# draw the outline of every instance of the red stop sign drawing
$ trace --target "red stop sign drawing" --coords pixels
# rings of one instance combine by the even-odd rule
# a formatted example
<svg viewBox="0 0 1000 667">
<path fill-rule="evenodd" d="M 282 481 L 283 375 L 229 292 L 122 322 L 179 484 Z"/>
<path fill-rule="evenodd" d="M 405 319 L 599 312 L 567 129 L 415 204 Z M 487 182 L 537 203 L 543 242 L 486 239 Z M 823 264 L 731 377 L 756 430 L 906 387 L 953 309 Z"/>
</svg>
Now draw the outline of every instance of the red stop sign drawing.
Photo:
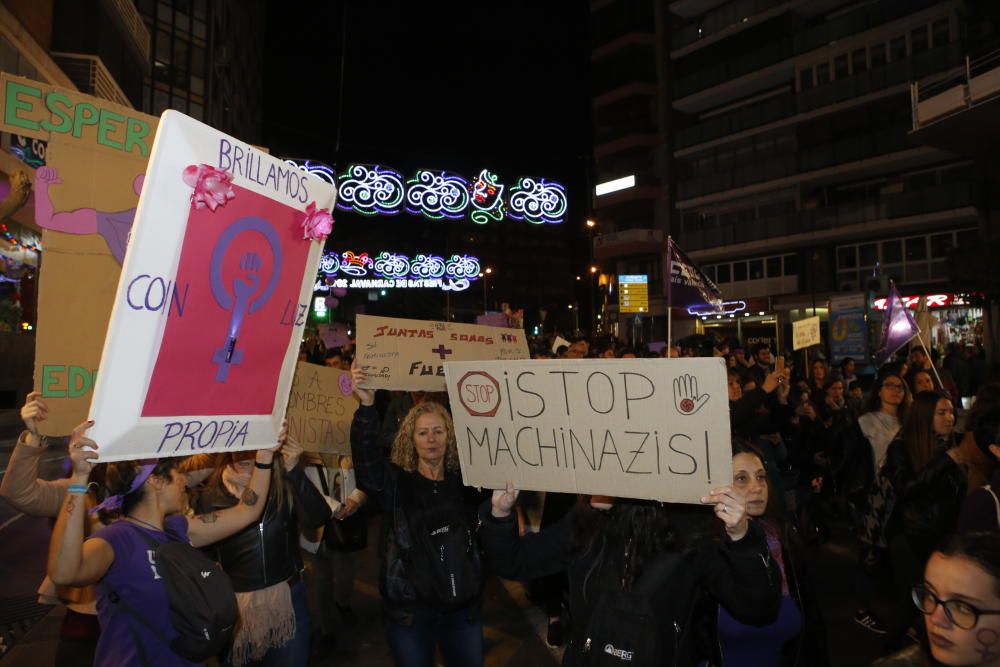
<svg viewBox="0 0 1000 667">
<path fill-rule="evenodd" d="M 492 417 L 496 415 L 501 403 L 500 387 L 498 381 L 484 371 L 469 371 L 458 381 L 458 390 L 460 402 L 470 416 Z"/>
</svg>

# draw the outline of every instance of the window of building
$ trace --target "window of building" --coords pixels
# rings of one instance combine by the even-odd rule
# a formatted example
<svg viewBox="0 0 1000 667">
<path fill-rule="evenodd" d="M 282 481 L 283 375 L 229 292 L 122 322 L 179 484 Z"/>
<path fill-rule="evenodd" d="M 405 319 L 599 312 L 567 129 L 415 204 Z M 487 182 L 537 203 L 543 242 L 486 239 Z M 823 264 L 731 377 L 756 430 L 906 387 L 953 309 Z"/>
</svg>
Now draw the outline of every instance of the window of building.
<svg viewBox="0 0 1000 667">
<path fill-rule="evenodd" d="M 933 47 L 938 48 L 950 42 L 950 25 L 949 20 L 946 18 L 933 22 L 931 31 L 932 33 Z"/>
<path fill-rule="evenodd" d="M 768 278 L 780 277 L 782 274 L 782 258 L 779 256 L 775 257 L 769 257 L 766 261 L 766 269 Z"/>
<path fill-rule="evenodd" d="M 858 247 L 858 267 L 870 267 L 875 265 L 878 260 L 878 248 L 876 243 L 869 243 L 867 244 L 863 244 Z"/>
<path fill-rule="evenodd" d="M 711 281 L 716 282 L 716 269 L 715 265 L 711 265 L 704 268 L 704 273 Z"/>
<path fill-rule="evenodd" d="M 823 85 L 830 82 L 830 68 L 829 63 L 826 62 L 816 65 L 816 81 L 817 85 Z"/>
<path fill-rule="evenodd" d="M 733 281 L 736 282 L 747 281 L 747 263 L 743 261 L 733 263 Z"/>
<path fill-rule="evenodd" d="M 873 69 L 879 68 L 885 65 L 887 61 L 886 54 L 886 43 L 877 43 L 879 44 L 872 45 L 870 49 L 871 67 Z"/>
<path fill-rule="evenodd" d="M 834 61 L 834 70 L 835 78 L 839 80 L 847 77 L 849 72 L 848 59 L 848 54 L 843 54 L 836 57 Z"/>
<path fill-rule="evenodd" d="M 800 72 L 800 90 L 808 90 L 814 88 L 814 77 L 812 68 L 808 68 Z"/>
<path fill-rule="evenodd" d="M 911 48 L 911 53 L 915 55 L 925 52 L 929 49 L 929 37 L 927 25 L 922 25 L 913 29 L 910 34 Z"/>
<path fill-rule="evenodd" d="M 727 283 L 731 282 L 731 273 L 729 264 L 721 264 L 716 267 L 717 277 L 717 282 L 720 284 Z"/>
<path fill-rule="evenodd" d="M 157 21 L 168 24 L 172 23 L 172 14 L 171 7 L 168 3 L 161 0 L 158 4 L 157 9 Z"/>
<path fill-rule="evenodd" d="M 895 62 L 905 59 L 907 54 L 906 41 L 905 36 L 901 36 L 892 40 L 889 45 L 890 53 L 890 61 Z"/>
<path fill-rule="evenodd" d="M 852 269 L 857 267 L 856 246 L 845 246 L 838 248 L 837 254 L 837 265 L 838 269 Z"/>
<path fill-rule="evenodd" d="M 855 74 L 866 71 L 868 69 L 867 64 L 867 54 L 866 49 L 862 48 L 854 51 L 852 54 L 852 69 Z"/>
<path fill-rule="evenodd" d="M 797 255 L 793 254 L 784 255 L 783 261 L 784 267 L 784 276 L 794 276 L 798 274 L 798 268 Z"/>
<path fill-rule="evenodd" d="M 882 242 L 882 259 L 884 264 L 897 264 L 902 262 L 903 258 L 902 243 L 900 239 Z"/>
<path fill-rule="evenodd" d="M 953 233 L 944 233 L 930 236 L 931 259 L 946 259 L 950 250 L 953 246 Z"/>
<path fill-rule="evenodd" d="M 927 259 L 927 236 L 921 236 L 905 239 L 905 254 L 907 263 L 914 261 Z"/>
<path fill-rule="evenodd" d="M 748 262 L 748 280 L 760 280 L 765 277 L 764 270 L 764 263 L 762 259 L 753 259 Z"/>
</svg>

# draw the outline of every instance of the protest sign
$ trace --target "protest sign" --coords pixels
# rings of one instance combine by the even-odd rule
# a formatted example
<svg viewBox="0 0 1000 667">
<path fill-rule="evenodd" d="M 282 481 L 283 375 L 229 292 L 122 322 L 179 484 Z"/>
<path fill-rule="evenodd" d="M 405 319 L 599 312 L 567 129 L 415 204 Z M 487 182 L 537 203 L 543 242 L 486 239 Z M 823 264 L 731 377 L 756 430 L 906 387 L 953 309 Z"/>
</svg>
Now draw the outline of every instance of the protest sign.
<svg viewBox="0 0 1000 667">
<path fill-rule="evenodd" d="M 446 387 L 444 365 L 446 361 L 462 361 L 530 358 L 526 338 L 522 330 L 455 323 L 402 319 L 358 315 L 357 320 L 357 339 L 356 362 L 367 374 L 366 388 L 423 391 L 444 391 Z"/>
<path fill-rule="evenodd" d="M 322 246 L 320 231 L 330 231 L 320 211 L 334 206 L 335 187 L 176 111 L 166 111 L 161 118 L 116 295 L 91 406 L 92 436 L 100 445 L 101 461 L 273 447 L 285 412 Z"/>
<path fill-rule="evenodd" d="M 349 328 L 347 324 L 335 322 L 324 325 L 319 325 L 319 332 L 326 348 L 328 349 L 338 348 L 349 344 Z"/>
<path fill-rule="evenodd" d="M 306 451 L 328 453 L 350 454 L 350 425 L 359 402 L 353 395 L 353 389 L 349 372 L 305 362 L 298 362 L 289 399 L 286 416 L 290 436 L 296 439 Z"/>
<path fill-rule="evenodd" d="M 511 479 L 519 489 L 591 494 L 695 503 L 711 489 L 730 484 L 732 477 L 729 407 L 724 360 L 718 358 L 687 359 L 494 361 L 490 362 L 447 362 L 446 372 L 463 478 L 467 485 L 498 489 Z"/>
<path fill-rule="evenodd" d="M 45 265 L 39 276 L 34 384 L 49 405 L 49 417 L 38 426 L 44 435 L 66 435 L 86 417 L 123 259 L 157 124 L 159 119 L 95 97 L 3 73 L 0 77 L 0 131 L 45 142 L 44 162 L 34 174 L 34 221 L 42 230 Z"/>
<path fill-rule="evenodd" d="M 816 316 L 793 322 L 793 350 L 795 351 L 817 345 L 821 343 L 820 326 L 820 318 Z"/>
</svg>

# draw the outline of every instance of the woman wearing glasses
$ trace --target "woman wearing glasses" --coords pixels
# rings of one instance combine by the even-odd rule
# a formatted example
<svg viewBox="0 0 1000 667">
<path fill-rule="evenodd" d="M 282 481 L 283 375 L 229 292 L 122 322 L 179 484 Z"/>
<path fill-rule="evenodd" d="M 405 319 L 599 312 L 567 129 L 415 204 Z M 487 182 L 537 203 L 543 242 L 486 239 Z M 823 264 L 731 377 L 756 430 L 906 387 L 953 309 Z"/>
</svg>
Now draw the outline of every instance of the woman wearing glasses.
<svg viewBox="0 0 1000 667">
<path fill-rule="evenodd" d="M 951 667 L 1000 667 L 1000 535 L 993 533 L 974 533 L 954 537 L 944 546 L 934 552 L 928 562 L 923 583 L 913 588 L 912 597 L 917 609 L 924 614 L 926 636 L 922 642 L 874 663 L 873 667 L 906 667 L 943 665 Z"/>
</svg>

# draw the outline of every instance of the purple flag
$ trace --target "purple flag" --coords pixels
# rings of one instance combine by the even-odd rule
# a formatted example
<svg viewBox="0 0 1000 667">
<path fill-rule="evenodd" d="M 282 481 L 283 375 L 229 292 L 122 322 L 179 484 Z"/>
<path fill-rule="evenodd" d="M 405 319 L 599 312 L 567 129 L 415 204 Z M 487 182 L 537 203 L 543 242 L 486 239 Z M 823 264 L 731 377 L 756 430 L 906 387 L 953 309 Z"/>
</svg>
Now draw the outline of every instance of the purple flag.
<svg viewBox="0 0 1000 667">
<path fill-rule="evenodd" d="M 919 328 L 903 302 L 894 284 L 892 282 L 886 302 L 881 338 L 881 345 L 875 355 L 876 365 L 880 366 L 919 333 Z"/>
<path fill-rule="evenodd" d="M 667 243 L 668 263 L 670 270 L 669 284 L 665 285 L 669 307 L 687 308 L 698 305 L 707 305 L 720 312 L 722 311 L 722 296 L 719 289 L 686 255 L 669 237 Z"/>
</svg>

